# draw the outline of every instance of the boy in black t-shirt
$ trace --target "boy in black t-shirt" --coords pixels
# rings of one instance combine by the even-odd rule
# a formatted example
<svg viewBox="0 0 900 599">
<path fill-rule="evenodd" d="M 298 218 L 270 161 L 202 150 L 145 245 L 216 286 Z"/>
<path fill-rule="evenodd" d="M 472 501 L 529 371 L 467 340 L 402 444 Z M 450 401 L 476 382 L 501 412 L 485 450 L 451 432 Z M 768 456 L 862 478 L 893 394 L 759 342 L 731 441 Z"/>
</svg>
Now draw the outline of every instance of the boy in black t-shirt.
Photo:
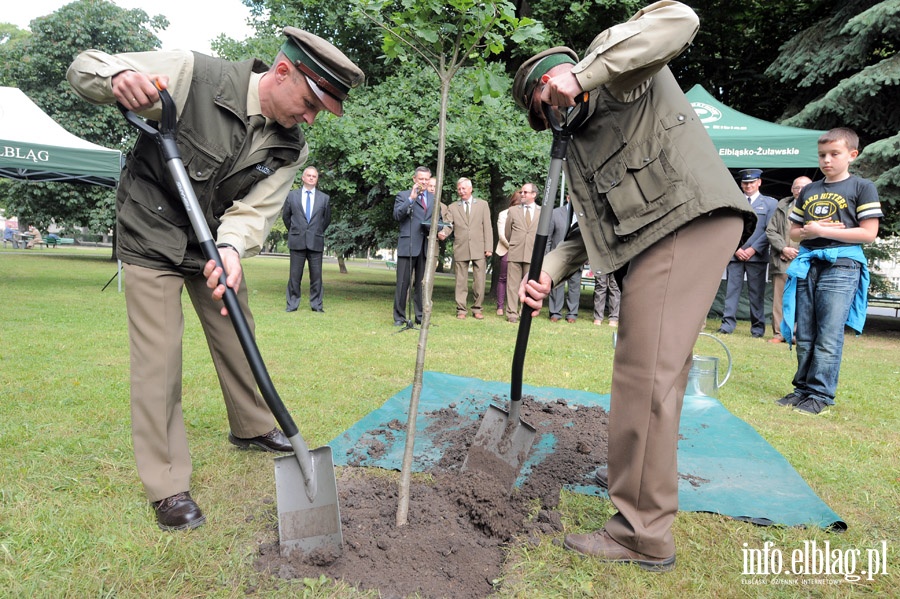
<svg viewBox="0 0 900 599">
<path fill-rule="evenodd" d="M 819 165 L 826 178 L 807 185 L 801 192 L 789 215 L 792 239 L 800 242 L 800 252 L 787 271 L 789 278 L 785 288 L 782 334 L 789 343 L 793 334 L 796 339 L 798 368 L 792 382 L 795 390 L 775 402 L 805 414 L 821 414 L 834 404 L 842 353 L 845 324 L 861 334 L 865 319 L 869 277 L 861 244 L 873 242 L 877 236 L 879 220 L 883 215 L 875 186 L 869 181 L 850 174 L 849 165 L 858 156 L 858 136 L 849 128 L 836 128 L 825 133 L 818 140 Z M 796 305 L 796 329 L 793 328 Z"/>
</svg>

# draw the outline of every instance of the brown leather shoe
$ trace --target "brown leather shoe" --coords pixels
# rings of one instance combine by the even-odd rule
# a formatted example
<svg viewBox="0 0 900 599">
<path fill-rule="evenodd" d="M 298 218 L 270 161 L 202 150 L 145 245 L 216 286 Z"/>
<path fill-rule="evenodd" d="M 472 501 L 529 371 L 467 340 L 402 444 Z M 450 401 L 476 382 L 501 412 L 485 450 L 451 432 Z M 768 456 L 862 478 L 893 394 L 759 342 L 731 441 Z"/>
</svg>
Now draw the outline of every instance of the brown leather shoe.
<svg viewBox="0 0 900 599">
<path fill-rule="evenodd" d="M 463 320 L 461 319 L 466 319 L 466 314 L 461 312 L 457 314 L 457 319 Z"/>
<path fill-rule="evenodd" d="M 572 317 L 567 317 L 566 319 L 567 323 L 571 324 L 576 322 L 576 318 Z"/>
<path fill-rule="evenodd" d="M 549 320 L 554 323 L 559 322 L 561 319 L 561 317 L 557 315 L 552 315 Z"/>
<path fill-rule="evenodd" d="M 186 530 L 198 527 L 205 523 L 205 518 L 200 509 L 191 497 L 189 492 L 181 492 L 151 504 L 156 513 L 158 525 L 164 531 Z"/>
<path fill-rule="evenodd" d="M 275 427 L 273 430 L 263 435 L 247 439 L 239 438 L 229 432 L 228 438 L 229 442 L 241 449 L 245 450 L 254 447 L 265 451 L 289 453 L 294 450 L 284 433 Z"/>
<path fill-rule="evenodd" d="M 594 477 L 595 481 L 600 488 L 608 490 L 608 468 L 605 466 L 601 466 L 596 469 L 594 473 Z"/>
<path fill-rule="evenodd" d="M 767 342 L 772 343 L 782 343 L 784 342 L 784 338 L 780 335 L 775 335 Z"/>
<path fill-rule="evenodd" d="M 479 312 L 480 313 L 474 313 L 473 315 L 476 320 L 480 320 L 484 319 L 484 318 L 483 314 Z"/>
<path fill-rule="evenodd" d="M 571 534 L 565 536 L 564 545 L 568 549 L 609 562 L 633 563 L 645 570 L 655 572 L 665 572 L 673 569 L 675 565 L 675 555 L 662 559 L 646 555 L 629 549 L 620 544 L 609 536 L 604 528 L 589 534 Z"/>
</svg>

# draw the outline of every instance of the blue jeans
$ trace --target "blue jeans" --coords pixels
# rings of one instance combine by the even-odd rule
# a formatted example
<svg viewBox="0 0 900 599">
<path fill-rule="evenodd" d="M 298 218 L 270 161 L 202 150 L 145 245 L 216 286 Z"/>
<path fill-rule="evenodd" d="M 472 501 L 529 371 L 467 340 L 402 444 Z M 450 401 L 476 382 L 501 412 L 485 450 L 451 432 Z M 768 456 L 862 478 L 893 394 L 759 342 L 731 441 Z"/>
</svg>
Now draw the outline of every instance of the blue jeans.
<svg viewBox="0 0 900 599">
<path fill-rule="evenodd" d="M 798 368 L 793 380 L 793 384 L 797 392 L 833 406 L 843 349 L 845 324 L 859 283 L 860 273 L 860 263 L 848 260 L 833 265 L 825 261 L 813 260 L 806 279 L 797 280 L 796 301 L 796 343 Z"/>
</svg>

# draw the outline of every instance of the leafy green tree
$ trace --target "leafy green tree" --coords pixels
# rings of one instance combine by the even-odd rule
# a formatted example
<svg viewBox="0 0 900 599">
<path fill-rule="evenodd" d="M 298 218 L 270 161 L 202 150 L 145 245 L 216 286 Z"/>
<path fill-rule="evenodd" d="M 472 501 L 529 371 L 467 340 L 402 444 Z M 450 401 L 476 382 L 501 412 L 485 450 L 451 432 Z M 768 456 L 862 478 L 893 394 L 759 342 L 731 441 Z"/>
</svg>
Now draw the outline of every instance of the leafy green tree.
<svg viewBox="0 0 900 599">
<path fill-rule="evenodd" d="M 393 71 L 381 58 L 381 35 L 368 21 L 353 15 L 349 4 L 344 2 L 323 2 L 319 0 L 242 0 L 251 10 L 251 24 L 256 31 L 256 35 L 246 40 L 234 40 L 221 35 L 211 47 L 220 55 L 232 58 L 273 57 L 283 40 L 282 30 L 284 26 L 294 26 L 308 31 L 328 40 L 338 47 L 365 72 L 368 84 L 378 84 Z"/>
<path fill-rule="evenodd" d="M 308 0 L 277 2 L 270 0 L 244 0 L 254 10 L 256 36 L 240 41 L 220 37 L 213 46 L 219 54 L 231 59 L 273 55 L 283 39 L 281 29 L 286 23 L 303 28 L 332 41 L 361 66 L 367 75 L 365 87 L 354 90 L 347 102 L 345 116 L 339 120 L 325 114 L 319 116 L 314 126 L 305 130 L 311 151 L 308 163 L 317 166 L 333 200 L 333 220 L 325 241 L 340 259 L 396 244 L 397 226 L 391 214 L 395 192 L 408 187 L 412 171 L 421 164 L 436 170 L 441 97 L 428 91 L 441 89 L 437 72 L 414 60 L 396 59 L 387 60 L 381 48 L 383 33 L 345 4 L 324 4 Z M 455 179 L 464 175 L 474 180 L 477 195 L 494 204 L 494 211 L 505 208 L 505 200 L 512 189 L 527 180 L 540 180 L 546 167 L 546 140 L 529 134 L 524 116 L 516 111 L 509 94 L 511 79 L 504 71 L 503 54 L 487 53 L 485 71 L 463 66 L 453 82 L 449 100 L 444 189 L 455 189 Z M 538 28 L 517 37 L 522 44 L 531 41 L 534 48 L 544 44 Z M 485 97 L 481 89 L 486 80 L 491 85 Z"/>
<path fill-rule="evenodd" d="M 854 165 L 857 172 L 875 182 L 886 214 L 882 224 L 882 234 L 900 232 L 900 135 L 900 112 L 897 108 L 897 96 L 900 91 L 900 5 L 896 0 L 851 0 L 837 4 L 835 10 L 814 23 L 787 42 L 766 73 L 796 89 L 795 101 L 787 107 L 784 124 L 824 129 L 840 126 L 849 126 L 859 134 L 863 143 L 863 151 Z"/>
<path fill-rule="evenodd" d="M 29 31 L 20 29 L 13 24 L 0 22 L 0 47 L 6 44 L 13 43 L 17 41 L 21 41 L 24 38 L 30 35 Z"/>
<path fill-rule="evenodd" d="M 348 101 L 345 116 L 339 119 L 321 115 L 308 133 L 311 150 L 310 162 L 320 169 L 322 185 L 327 187 L 333 199 L 333 222 L 327 233 L 327 244 L 341 256 L 364 253 L 369 250 L 397 245 L 397 224 L 391 216 L 396 193 L 409 187 L 412 173 L 417 165 L 426 165 L 435 170 L 437 162 L 439 102 L 437 75 L 414 65 L 406 65 L 378 86 L 355 90 Z M 528 134 L 524 116 L 517 111 L 509 95 L 510 82 L 499 65 L 487 65 L 497 76 L 499 98 L 485 97 L 481 103 L 473 102 L 475 81 L 474 69 L 464 67 L 453 83 L 449 104 L 443 190 L 454 189 L 456 179 L 465 175 L 473 180 L 478 195 L 493 204 L 492 212 L 504 208 L 507 194 L 526 180 L 540 180 L 547 164 L 547 140 Z"/>
<path fill-rule="evenodd" d="M 437 137 L 437 203 L 441 198 L 445 168 L 445 154 L 448 131 L 449 101 L 452 81 L 467 63 L 484 67 L 487 58 L 502 53 L 508 38 L 517 41 L 540 34 L 541 27 L 531 19 L 518 19 L 510 2 L 476 2 L 472 0 L 402 0 L 399 4 L 386 0 L 355 0 L 355 13 L 369 20 L 384 31 L 382 47 L 389 60 L 421 63 L 437 75 L 437 89 L 440 100 Z M 412 455 L 418 398 L 421 394 L 425 355 L 432 304 L 433 276 L 436 260 L 437 232 L 440 210 L 434 210 L 428 241 L 428 250 L 423 288 L 423 319 L 419 340 L 410 410 L 410 422 L 407 430 L 408 436 L 401 475 L 397 524 L 403 527 L 407 522 Z M 474 87 L 474 101 L 479 102 L 484 97 L 499 97 L 499 81 L 494 70 L 480 68 L 473 71 L 480 84 Z M 400 144 L 415 142 L 416 138 L 403 135 L 395 141 Z M 428 95 L 428 88 L 420 92 L 423 97 Z"/>
<path fill-rule="evenodd" d="M 111 53 L 151 50 L 159 47 L 160 42 L 151 30 L 162 30 L 169 22 L 162 16 L 150 18 L 143 10 L 125 10 L 106 0 L 77 0 L 49 15 L 32 20 L 30 35 L 13 35 L 0 46 L 0 80 L 3 84 L 18 87 L 51 117 L 72 133 L 93 143 L 124 150 L 131 146 L 133 128 L 127 125 L 119 112 L 113 107 L 97 107 L 83 101 L 72 92 L 65 78 L 66 70 L 77 53 L 88 48 L 97 48 Z M 93 231 L 104 232 L 112 228 L 114 223 L 114 191 L 101 187 L 73 184 L 9 181 L 9 212 L 45 228 L 52 221 L 63 226 L 87 226 Z"/>
</svg>

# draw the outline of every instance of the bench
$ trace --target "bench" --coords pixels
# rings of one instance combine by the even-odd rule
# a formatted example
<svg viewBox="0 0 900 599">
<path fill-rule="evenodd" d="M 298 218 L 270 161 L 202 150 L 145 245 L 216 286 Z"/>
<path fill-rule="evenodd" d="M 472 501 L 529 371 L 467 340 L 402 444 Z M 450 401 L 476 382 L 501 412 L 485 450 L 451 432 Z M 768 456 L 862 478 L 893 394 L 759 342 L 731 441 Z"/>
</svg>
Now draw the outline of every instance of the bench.
<svg viewBox="0 0 900 599">
<path fill-rule="evenodd" d="M 385 263 L 386 267 L 390 270 L 396 270 L 396 266 L 397 266 L 395 261 L 385 261 Z"/>
<path fill-rule="evenodd" d="M 874 307 L 892 309 L 895 311 L 895 319 L 900 313 L 900 297 L 892 296 L 870 296 L 868 298 L 868 303 L 869 307 Z"/>
<path fill-rule="evenodd" d="M 59 245 L 74 245 L 75 241 L 74 238 L 57 238 L 49 237 L 44 239 L 44 244 L 48 247 L 56 247 Z"/>
</svg>

